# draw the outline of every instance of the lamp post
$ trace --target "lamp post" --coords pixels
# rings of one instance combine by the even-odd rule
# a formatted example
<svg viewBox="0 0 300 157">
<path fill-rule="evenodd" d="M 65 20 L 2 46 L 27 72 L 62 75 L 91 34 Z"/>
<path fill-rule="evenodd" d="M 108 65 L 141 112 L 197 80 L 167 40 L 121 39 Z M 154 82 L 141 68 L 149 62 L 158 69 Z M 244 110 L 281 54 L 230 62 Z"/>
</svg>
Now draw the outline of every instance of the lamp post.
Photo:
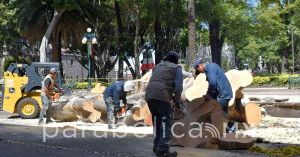
<svg viewBox="0 0 300 157">
<path fill-rule="evenodd" d="M 291 30 L 292 46 L 292 61 L 293 75 L 295 71 L 294 55 L 294 37 L 293 30 Z"/>
<path fill-rule="evenodd" d="M 292 65 L 293 75 L 294 73 L 295 68 L 294 57 L 294 36 L 293 29 L 291 28 L 287 30 L 289 31 L 287 32 L 291 33 L 291 38 L 292 42 L 291 40 L 292 52 Z"/>
<path fill-rule="evenodd" d="M 91 90 L 91 46 L 92 44 L 96 44 L 97 42 L 97 41 L 96 37 L 94 33 L 92 33 L 92 29 L 90 28 L 88 28 L 87 31 L 87 33 L 85 33 L 83 38 L 82 41 L 83 44 L 87 44 L 88 60 L 88 83 L 89 81 L 88 88 L 88 92 L 92 91 Z"/>
</svg>

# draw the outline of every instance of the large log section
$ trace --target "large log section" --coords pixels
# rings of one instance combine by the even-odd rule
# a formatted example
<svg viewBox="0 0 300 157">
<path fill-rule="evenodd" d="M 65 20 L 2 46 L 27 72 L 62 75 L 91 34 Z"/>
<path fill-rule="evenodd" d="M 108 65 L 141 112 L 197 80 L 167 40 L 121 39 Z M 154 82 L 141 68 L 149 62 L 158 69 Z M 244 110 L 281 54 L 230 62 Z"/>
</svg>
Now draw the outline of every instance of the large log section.
<svg viewBox="0 0 300 157">
<path fill-rule="evenodd" d="M 208 85 L 205 74 L 199 74 L 195 80 L 188 78 L 184 80 L 182 98 L 186 107 L 189 116 L 181 120 L 186 126 L 190 124 L 190 122 L 203 122 L 212 123 L 220 133 L 224 132 L 223 123 L 226 123 L 228 118 L 240 122 L 247 122 L 254 126 L 260 122 L 261 118 L 259 107 L 254 103 L 242 105 L 241 100 L 243 97 L 241 90 L 252 83 L 252 75 L 246 71 L 230 70 L 226 75 L 230 82 L 235 96 L 230 103 L 229 114 L 228 116 L 224 115 L 219 104 L 214 100 L 213 100 L 208 97 L 203 97 L 207 91 Z M 84 120 L 94 122 L 101 120 L 105 122 L 106 120 L 106 107 L 101 94 L 105 88 L 99 85 L 95 87 L 100 88 L 93 90 L 95 94 L 92 94 L 85 97 L 77 97 L 61 99 L 62 101 L 54 102 L 52 106 L 52 117 L 57 120 L 64 121 Z M 144 91 L 152 73 L 147 73 L 142 79 L 136 80 L 137 86 L 135 91 L 127 97 L 127 102 L 134 105 L 134 106 L 124 119 L 120 120 L 129 124 L 133 124 L 136 122 L 144 121 L 148 125 L 152 125 L 150 111 L 144 99 Z M 187 130 L 181 130 L 184 132 Z M 189 143 L 193 143 L 191 140 Z"/>
</svg>

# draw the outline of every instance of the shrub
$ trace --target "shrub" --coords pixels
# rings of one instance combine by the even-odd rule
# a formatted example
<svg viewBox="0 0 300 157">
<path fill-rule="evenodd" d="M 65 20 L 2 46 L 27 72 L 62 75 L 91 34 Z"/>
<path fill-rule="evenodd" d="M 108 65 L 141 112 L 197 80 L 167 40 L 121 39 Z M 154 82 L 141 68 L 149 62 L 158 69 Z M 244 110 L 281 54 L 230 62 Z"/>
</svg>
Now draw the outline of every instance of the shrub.
<svg viewBox="0 0 300 157">
<path fill-rule="evenodd" d="M 77 82 L 76 85 L 76 87 L 74 88 L 79 89 L 87 89 L 88 88 L 88 84 L 90 83 L 86 82 Z M 93 82 L 91 83 L 92 87 L 92 88 L 96 86 L 95 85 L 98 83 L 101 83 L 101 85 L 106 86 L 106 87 L 110 85 L 109 83 L 103 82 Z"/>
<path fill-rule="evenodd" d="M 86 82 L 78 82 L 76 85 L 76 89 L 87 89 L 88 88 L 88 84 L 90 83 Z M 94 88 L 97 83 L 98 82 L 92 82 L 91 84 L 93 89 L 93 86 Z"/>
<path fill-rule="evenodd" d="M 253 78 L 252 86 L 253 85 L 259 85 L 259 86 L 267 84 L 270 82 L 270 78 L 268 77 L 263 77 L 257 76 Z"/>
<path fill-rule="evenodd" d="M 289 77 L 299 77 L 299 75 L 297 74 L 289 75 L 291 74 L 280 74 L 278 75 L 262 76 L 255 76 L 253 79 L 252 85 L 257 86 L 273 85 L 284 86 L 288 85 Z"/>
</svg>

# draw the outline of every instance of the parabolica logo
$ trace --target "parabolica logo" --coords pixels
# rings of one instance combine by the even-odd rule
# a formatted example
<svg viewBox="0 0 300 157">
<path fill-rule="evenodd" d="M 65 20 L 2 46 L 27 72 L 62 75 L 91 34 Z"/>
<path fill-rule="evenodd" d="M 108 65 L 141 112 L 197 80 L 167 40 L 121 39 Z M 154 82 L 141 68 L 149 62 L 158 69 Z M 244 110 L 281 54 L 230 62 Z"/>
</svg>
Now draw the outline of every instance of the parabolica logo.
<svg viewBox="0 0 300 157">
<path fill-rule="evenodd" d="M 221 137 L 220 136 L 219 130 L 214 126 L 215 125 L 208 123 L 203 124 L 206 126 L 204 126 L 205 130 L 205 131 L 210 132 L 212 137 L 215 138 Z"/>
<path fill-rule="evenodd" d="M 143 138 L 151 134 L 155 133 L 155 127 L 151 128 L 142 122 L 139 122 L 132 126 L 128 126 L 124 123 L 118 123 L 117 126 L 120 126 L 116 129 L 110 130 L 107 129 L 107 125 L 103 125 L 97 126 L 95 130 L 81 128 L 79 129 L 75 127 L 68 127 L 64 128 L 58 127 L 50 127 L 47 133 L 47 126 L 43 126 L 43 142 L 47 142 L 45 140 L 57 137 L 61 133 L 64 138 L 75 138 L 79 137 L 84 138 L 85 136 L 85 131 L 93 131 L 94 138 L 106 138 L 107 136 L 111 136 L 115 138 L 123 138 L 129 135 L 133 135 L 138 138 Z M 223 123 L 223 128 L 218 128 L 214 125 L 210 123 L 191 122 L 191 123 L 176 122 L 172 124 L 170 131 L 173 137 L 178 138 L 182 138 L 188 136 L 191 138 L 216 138 L 220 137 L 220 130 L 225 133 L 226 129 L 227 123 Z M 167 130 L 166 124 L 162 123 L 161 125 L 163 129 Z M 226 134 L 222 134 L 222 136 L 226 136 Z M 245 124 L 245 129 L 248 126 Z M 161 135 L 166 136 L 166 133 Z M 99 129 L 99 127 L 103 128 L 105 129 Z M 53 128 L 55 129 L 53 132 Z"/>
<path fill-rule="evenodd" d="M 181 138 L 185 136 L 188 136 L 192 138 L 207 138 L 208 136 L 213 138 L 217 138 L 220 137 L 220 133 L 219 131 L 213 124 L 207 123 L 193 122 L 189 124 L 188 125 L 180 122 L 175 122 L 177 123 L 174 123 L 171 129 L 172 133 L 172 135 L 176 138 Z"/>
</svg>

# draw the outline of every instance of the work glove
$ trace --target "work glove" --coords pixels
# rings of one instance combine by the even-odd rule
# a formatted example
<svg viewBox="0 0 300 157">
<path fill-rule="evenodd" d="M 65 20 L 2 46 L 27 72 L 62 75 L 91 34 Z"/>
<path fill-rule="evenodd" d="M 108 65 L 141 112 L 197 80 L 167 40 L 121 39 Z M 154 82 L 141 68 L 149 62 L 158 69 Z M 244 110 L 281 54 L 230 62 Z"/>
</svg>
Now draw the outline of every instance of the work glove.
<svg viewBox="0 0 300 157">
<path fill-rule="evenodd" d="M 192 73 L 189 73 L 187 74 L 188 78 L 193 78 L 194 77 Z"/>
</svg>

